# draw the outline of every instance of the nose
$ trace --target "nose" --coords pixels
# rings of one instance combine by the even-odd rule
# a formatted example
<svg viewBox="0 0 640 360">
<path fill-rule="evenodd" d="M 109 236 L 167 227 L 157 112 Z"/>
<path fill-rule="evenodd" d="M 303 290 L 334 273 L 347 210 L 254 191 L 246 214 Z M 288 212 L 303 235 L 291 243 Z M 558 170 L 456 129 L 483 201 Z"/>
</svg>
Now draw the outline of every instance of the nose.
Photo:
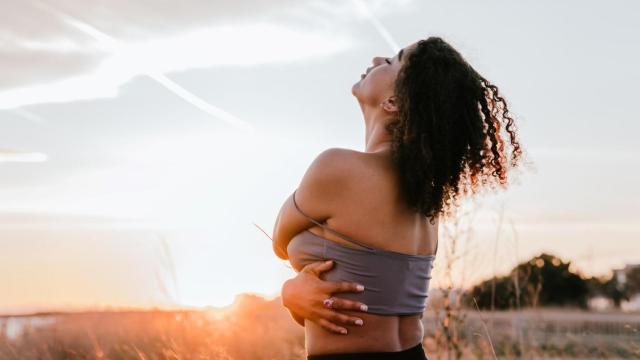
<svg viewBox="0 0 640 360">
<path fill-rule="evenodd" d="M 383 57 L 374 57 L 372 60 L 373 65 L 376 66 L 377 66 L 384 61 L 385 58 Z"/>
<path fill-rule="evenodd" d="M 366 73 L 368 74 L 373 68 L 378 66 L 383 62 L 385 58 L 383 57 L 375 57 L 372 59 L 372 63 L 373 65 L 371 67 L 367 68 Z"/>
</svg>

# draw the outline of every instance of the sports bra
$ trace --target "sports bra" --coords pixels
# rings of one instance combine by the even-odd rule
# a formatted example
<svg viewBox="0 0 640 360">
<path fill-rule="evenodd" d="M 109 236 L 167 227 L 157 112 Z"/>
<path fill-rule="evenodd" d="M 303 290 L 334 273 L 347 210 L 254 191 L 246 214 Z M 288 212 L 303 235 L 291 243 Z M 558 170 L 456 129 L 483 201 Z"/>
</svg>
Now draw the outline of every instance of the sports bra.
<svg viewBox="0 0 640 360">
<path fill-rule="evenodd" d="M 354 282 L 364 285 L 364 292 L 341 292 L 339 297 L 361 302 L 368 306 L 368 312 L 383 315 L 407 315 L 422 314 L 425 309 L 427 296 L 435 255 L 421 255 L 407 254 L 373 247 L 340 233 L 317 221 L 303 212 L 296 203 L 294 190 L 293 201 L 296 209 L 304 216 L 314 223 L 344 239 L 361 247 L 361 249 L 347 246 L 312 233 L 308 229 L 295 235 L 287 246 L 287 253 L 292 266 L 297 273 L 308 263 L 332 259 L 334 264 L 331 269 L 321 273 L 321 279 L 336 282 L 343 281 Z"/>
</svg>

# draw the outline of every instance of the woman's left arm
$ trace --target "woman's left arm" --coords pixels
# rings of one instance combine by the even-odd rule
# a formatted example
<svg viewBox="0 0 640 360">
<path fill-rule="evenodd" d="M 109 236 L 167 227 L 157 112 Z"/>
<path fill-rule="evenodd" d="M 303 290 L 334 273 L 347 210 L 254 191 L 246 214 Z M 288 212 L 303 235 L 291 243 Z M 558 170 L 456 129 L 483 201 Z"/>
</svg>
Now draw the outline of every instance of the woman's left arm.
<svg viewBox="0 0 640 360">
<path fill-rule="evenodd" d="M 359 284 L 345 281 L 333 282 L 320 279 L 320 274 L 332 268 L 333 262 L 317 261 L 306 265 L 295 277 L 288 280 L 282 285 L 281 296 L 282 305 L 289 310 L 290 314 L 298 324 L 305 327 L 305 319 L 315 323 L 328 331 L 346 335 L 347 330 L 344 326 L 350 325 L 363 326 L 363 319 L 343 313 L 337 310 L 366 311 L 366 304 L 332 295 L 338 292 L 360 292 L 364 290 Z M 333 302 L 330 308 L 326 308 L 324 302 L 328 298 L 332 298 Z"/>
<path fill-rule="evenodd" d="M 287 309 L 292 317 L 296 322 L 297 323 L 303 327 L 305 326 L 304 318 L 296 313 L 289 309 Z"/>
<path fill-rule="evenodd" d="M 319 221 L 329 218 L 339 205 L 340 198 L 348 191 L 348 180 L 349 166 L 352 166 L 351 155 L 352 150 L 337 148 L 330 148 L 319 154 L 314 160 L 305 173 L 296 191 L 296 199 L 298 203 L 303 203 L 305 212 Z M 273 250 L 278 257 L 284 260 L 289 259 L 286 249 L 289 242 L 297 234 L 315 225 L 295 208 L 292 192 L 285 201 L 278 214 L 273 231 Z"/>
<path fill-rule="evenodd" d="M 277 257 L 284 260 L 288 260 L 288 255 L 286 250 L 287 244 L 291 240 L 282 239 L 282 237 L 278 237 L 278 241 L 276 241 L 276 236 L 274 235 L 272 242 L 273 250 Z M 275 222 L 273 234 L 275 234 L 277 229 L 278 227 L 281 216 L 284 206 L 283 206 L 278 214 Z M 286 242 L 282 241 L 286 240 Z"/>
</svg>

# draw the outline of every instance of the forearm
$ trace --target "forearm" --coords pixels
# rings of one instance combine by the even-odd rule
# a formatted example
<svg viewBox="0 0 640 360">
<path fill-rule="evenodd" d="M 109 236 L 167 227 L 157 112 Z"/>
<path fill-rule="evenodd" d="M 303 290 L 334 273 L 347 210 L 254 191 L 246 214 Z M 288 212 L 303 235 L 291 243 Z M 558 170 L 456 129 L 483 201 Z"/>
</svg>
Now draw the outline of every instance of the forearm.
<svg viewBox="0 0 640 360">
<path fill-rule="evenodd" d="M 304 321 L 304 317 L 301 316 L 297 313 L 292 310 L 289 306 L 288 297 L 290 294 L 286 291 L 289 280 L 288 280 L 283 283 L 281 290 L 281 303 L 289 312 L 292 318 L 299 324 L 304 327 L 305 326 Z"/>
<path fill-rule="evenodd" d="M 297 314 L 292 311 L 293 310 L 287 309 L 292 317 L 297 323 L 303 327 L 305 326 L 305 323 L 304 318 Z"/>
</svg>

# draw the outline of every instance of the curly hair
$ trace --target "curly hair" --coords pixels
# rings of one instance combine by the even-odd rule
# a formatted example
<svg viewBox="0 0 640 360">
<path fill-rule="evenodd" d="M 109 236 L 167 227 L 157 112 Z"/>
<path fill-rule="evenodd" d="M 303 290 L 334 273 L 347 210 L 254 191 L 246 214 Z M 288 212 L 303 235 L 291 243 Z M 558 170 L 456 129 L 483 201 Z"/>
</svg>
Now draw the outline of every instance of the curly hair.
<svg viewBox="0 0 640 360">
<path fill-rule="evenodd" d="M 386 126 L 392 137 L 392 156 L 400 177 L 401 192 L 408 205 L 433 221 L 437 214 L 452 215 L 461 195 L 477 194 L 480 188 L 486 185 L 493 189 L 497 183 L 506 188 L 507 178 L 507 166 L 516 167 L 523 152 L 516 137 L 516 127 L 508 111 L 506 102 L 498 92 L 498 88 L 476 72 L 454 48 L 438 36 L 417 41 L 417 45 L 407 58 L 396 79 L 394 91 L 398 108 L 397 119 Z M 512 148 L 510 165 L 508 164 L 504 140 L 500 133 L 502 121 L 505 125 Z"/>
</svg>

